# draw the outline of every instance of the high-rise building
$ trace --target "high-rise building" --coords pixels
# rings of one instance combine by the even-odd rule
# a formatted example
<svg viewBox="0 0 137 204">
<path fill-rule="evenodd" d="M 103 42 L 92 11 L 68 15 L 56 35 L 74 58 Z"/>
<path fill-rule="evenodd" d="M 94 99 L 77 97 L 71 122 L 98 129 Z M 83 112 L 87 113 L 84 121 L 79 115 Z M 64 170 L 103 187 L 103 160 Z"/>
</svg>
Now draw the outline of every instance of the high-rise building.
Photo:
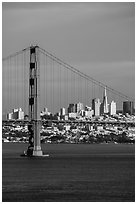
<svg viewBox="0 0 137 204">
<path fill-rule="evenodd" d="M 75 105 L 73 104 L 69 104 L 68 109 L 68 113 L 74 113 L 75 111 Z"/>
<path fill-rule="evenodd" d="M 95 98 L 95 99 L 92 100 L 92 108 L 94 112 L 94 116 L 100 116 L 100 106 L 101 102 L 100 104 L 100 99 Z"/>
<path fill-rule="evenodd" d="M 16 119 L 23 120 L 24 118 L 24 113 L 20 107 L 18 110 L 18 118 Z"/>
<path fill-rule="evenodd" d="M 65 114 L 65 108 L 61 108 L 60 111 L 61 116 L 64 116 Z"/>
<path fill-rule="evenodd" d="M 47 113 L 48 113 L 48 108 L 46 107 L 44 107 L 44 112 Z"/>
<path fill-rule="evenodd" d="M 8 113 L 7 116 L 7 120 L 12 120 L 13 118 L 13 113 Z"/>
<path fill-rule="evenodd" d="M 115 115 L 116 113 L 116 102 L 112 101 L 110 104 L 110 105 L 109 109 L 110 107 L 109 111 L 110 115 Z"/>
<path fill-rule="evenodd" d="M 75 105 L 75 113 L 78 113 L 82 110 L 84 110 L 84 106 L 82 102 L 81 104 L 80 102 L 76 104 Z"/>
<path fill-rule="evenodd" d="M 133 101 L 124 101 L 123 104 L 123 114 L 126 114 L 127 113 L 131 115 L 134 114 L 134 105 Z"/>
<path fill-rule="evenodd" d="M 107 114 L 109 112 L 109 108 L 107 96 L 106 91 L 106 87 L 105 87 L 103 99 L 103 102 L 101 106 L 101 111 L 103 114 Z"/>
</svg>

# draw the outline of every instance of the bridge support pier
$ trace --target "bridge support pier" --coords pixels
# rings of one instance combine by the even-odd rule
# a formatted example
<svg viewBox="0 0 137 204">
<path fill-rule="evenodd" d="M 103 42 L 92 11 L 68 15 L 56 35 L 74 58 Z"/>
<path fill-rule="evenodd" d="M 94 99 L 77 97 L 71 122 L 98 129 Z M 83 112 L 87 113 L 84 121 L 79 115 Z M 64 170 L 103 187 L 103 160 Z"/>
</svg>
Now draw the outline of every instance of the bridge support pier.
<svg viewBox="0 0 137 204">
<path fill-rule="evenodd" d="M 41 122 L 37 120 L 35 121 L 34 122 L 34 143 L 33 156 L 42 156 L 43 154 L 41 149 L 40 136 Z"/>
</svg>

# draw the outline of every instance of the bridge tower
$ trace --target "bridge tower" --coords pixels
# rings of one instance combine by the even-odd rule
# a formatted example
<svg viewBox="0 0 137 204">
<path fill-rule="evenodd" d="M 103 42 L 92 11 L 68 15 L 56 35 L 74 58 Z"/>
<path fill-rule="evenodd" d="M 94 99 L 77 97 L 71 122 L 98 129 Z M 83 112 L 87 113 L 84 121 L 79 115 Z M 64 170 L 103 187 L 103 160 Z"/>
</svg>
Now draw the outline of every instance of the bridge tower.
<svg viewBox="0 0 137 204">
<path fill-rule="evenodd" d="M 43 154 L 41 149 L 40 134 L 41 123 L 40 118 L 40 86 L 40 71 L 38 53 L 38 46 L 31 46 L 30 49 L 30 57 L 29 76 L 29 118 L 31 122 L 31 125 L 28 126 L 29 132 L 29 141 L 28 154 L 29 156 L 29 151 L 31 156 L 42 156 Z"/>
</svg>

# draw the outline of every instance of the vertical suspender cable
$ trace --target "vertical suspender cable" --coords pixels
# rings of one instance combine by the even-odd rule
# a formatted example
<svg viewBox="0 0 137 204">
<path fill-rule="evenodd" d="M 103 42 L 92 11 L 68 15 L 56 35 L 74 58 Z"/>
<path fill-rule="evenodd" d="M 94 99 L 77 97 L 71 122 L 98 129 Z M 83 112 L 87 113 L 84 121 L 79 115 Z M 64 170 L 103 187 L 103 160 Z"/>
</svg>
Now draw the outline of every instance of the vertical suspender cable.
<svg viewBox="0 0 137 204">
<path fill-rule="evenodd" d="M 74 98 L 74 102 L 76 100 L 75 95 L 75 73 L 73 73 L 74 78 L 73 81 L 73 88 Z"/>
<path fill-rule="evenodd" d="M 11 73 L 10 64 L 10 60 L 8 58 L 8 70 L 9 74 L 8 87 L 9 87 L 8 90 L 9 94 L 8 95 L 8 99 L 9 101 L 8 108 L 10 112 L 11 97 L 10 92 L 10 78 L 11 80 L 10 71 Z"/>
<path fill-rule="evenodd" d="M 54 68 L 54 58 L 53 60 L 53 65 L 52 63 L 53 67 L 53 111 L 54 115 L 55 113 L 54 110 L 55 112 L 54 101 L 54 94 L 55 84 L 54 71 L 55 71 Z"/>
<path fill-rule="evenodd" d="M 21 107 L 24 112 L 23 105 L 23 52 L 21 55 L 20 69 L 20 73 L 21 77 L 20 84 L 21 98 Z"/>
<path fill-rule="evenodd" d="M 24 51 L 23 55 L 24 53 L 24 64 L 23 62 L 24 68 L 23 66 L 24 72 L 24 83 L 23 81 L 24 85 L 24 100 L 23 98 L 24 106 L 24 113 L 27 114 L 28 114 L 28 111 L 26 109 L 26 105 L 28 107 L 28 104 L 26 104 L 26 97 L 28 99 L 27 95 L 26 94 L 26 82 L 27 84 L 26 77 L 26 52 Z M 28 66 L 29 66 L 29 65 L 28 64 Z M 27 108 L 27 109 L 28 109 L 29 108 Z"/>
<path fill-rule="evenodd" d="M 17 102 L 17 81 L 16 83 L 17 79 L 17 75 L 16 64 L 16 57 L 15 55 L 13 67 L 15 67 L 15 83 L 14 81 L 15 87 L 15 101 L 14 108 L 16 108 Z"/>
<path fill-rule="evenodd" d="M 7 60 L 7 73 L 8 77 L 6 78 L 8 78 L 7 83 L 7 100 L 6 98 L 7 102 L 7 109 L 9 113 L 9 82 L 10 78 L 9 69 L 9 60 Z"/>
<path fill-rule="evenodd" d="M 79 101 L 79 75 L 77 75 L 77 104 Z"/>
<path fill-rule="evenodd" d="M 17 108 L 21 108 L 19 106 L 20 95 L 19 90 L 19 55 L 17 55 Z"/>
<path fill-rule="evenodd" d="M 58 103 L 57 101 L 58 111 L 59 109 L 59 104 L 60 106 L 59 101 L 59 69 L 60 71 L 59 63 L 57 63 L 57 91 L 56 96 Z"/>
<path fill-rule="evenodd" d="M 35 49 L 37 50 L 37 60 L 36 58 L 37 62 L 37 93 L 39 100 L 39 112 L 41 109 L 42 103 L 40 95 L 40 87 L 41 89 L 40 84 L 40 78 L 41 64 L 40 57 L 39 48 Z"/>
<path fill-rule="evenodd" d="M 44 106 L 45 108 L 47 103 L 46 102 L 46 93 L 47 95 L 46 90 L 46 82 L 47 84 L 46 77 L 46 64 L 45 66 L 46 62 L 45 64 L 46 59 L 45 61 L 46 57 L 46 56 L 43 55 L 44 59 L 44 64 L 43 62 L 44 70 L 44 81 L 42 82 L 44 86 L 41 94 L 42 96 L 44 93 Z"/>
<path fill-rule="evenodd" d="M 59 74 L 58 81 L 59 91 L 59 95 L 58 93 L 59 97 L 59 110 L 60 108 L 60 103 L 61 99 L 60 86 L 60 77 L 61 71 L 60 66 L 61 66 L 59 62 Z"/>
<path fill-rule="evenodd" d="M 72 103 L 73 101 L 73 83 L 72 72 L 69 74 L 71 75 L 70 86 L 71 94 L 70 92 L 71 98 Z"/>
<path fill-rule="evenodd" d="M 45 64 L 46 68 L 45 70 L 46 78 L 46 108 L 48 108 L 48 86 L 49 88 L 48 83 L 48 59 L 46 54 L 46 66 Z"/>
<path fill-rule="evenodd" d="M 52 74 L 51 65 L 51 60 L 49 57 L 49 74 L 50 78 L 48 79 L 50 79 L 49 88 L 49 102 L 50 108 L 50 112 L 52 112 L 52 106 L 51 108 L 52 104 L 52 93 L 51 95 L 52 89 L 52 76 L 51 78 Z"/>
<path fill-rule="evenodd" d="M 86 107 L 86 103 L 87 99 L 86 101 L 87 96 L 86 83 L 86 81 L 88 80 L 84 79 L 84 94 L 85 92 L 84 99 L 84 103 Z"/>
<path fill-rule="evenodd" d="M 64 81 L 66 88 L 66 92 L 65 90 L 66 94 L 65 92 L 66 96 L 66 105 L 68 105 L 69 101 L 69 75 L 68 70 L 65 70 L 66 74 L 65 83 Z"/>
</svg>

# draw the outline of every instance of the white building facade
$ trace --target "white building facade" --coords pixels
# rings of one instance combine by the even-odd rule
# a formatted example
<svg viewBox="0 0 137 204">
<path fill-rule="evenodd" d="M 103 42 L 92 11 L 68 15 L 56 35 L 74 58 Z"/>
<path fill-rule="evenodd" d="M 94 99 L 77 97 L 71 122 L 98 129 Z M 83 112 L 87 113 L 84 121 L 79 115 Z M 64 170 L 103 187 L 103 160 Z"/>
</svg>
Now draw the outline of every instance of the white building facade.
<svg viewBox="0 0 137 204">
<path fill-rule="evenodd" d="M 116 113 L 116 102 L 112 101 L 110 104 L 110 111 L 109 109 L 110 115 L 115 115 Z"/>
<path fill-rule="evenodd" d="M 16 109 L 13 109 L 13 112 L 7 114 L 7 119 L 10 120 L 24 120 L 24 113 L 22 109 L 20 108 Z"/>
</svg>

